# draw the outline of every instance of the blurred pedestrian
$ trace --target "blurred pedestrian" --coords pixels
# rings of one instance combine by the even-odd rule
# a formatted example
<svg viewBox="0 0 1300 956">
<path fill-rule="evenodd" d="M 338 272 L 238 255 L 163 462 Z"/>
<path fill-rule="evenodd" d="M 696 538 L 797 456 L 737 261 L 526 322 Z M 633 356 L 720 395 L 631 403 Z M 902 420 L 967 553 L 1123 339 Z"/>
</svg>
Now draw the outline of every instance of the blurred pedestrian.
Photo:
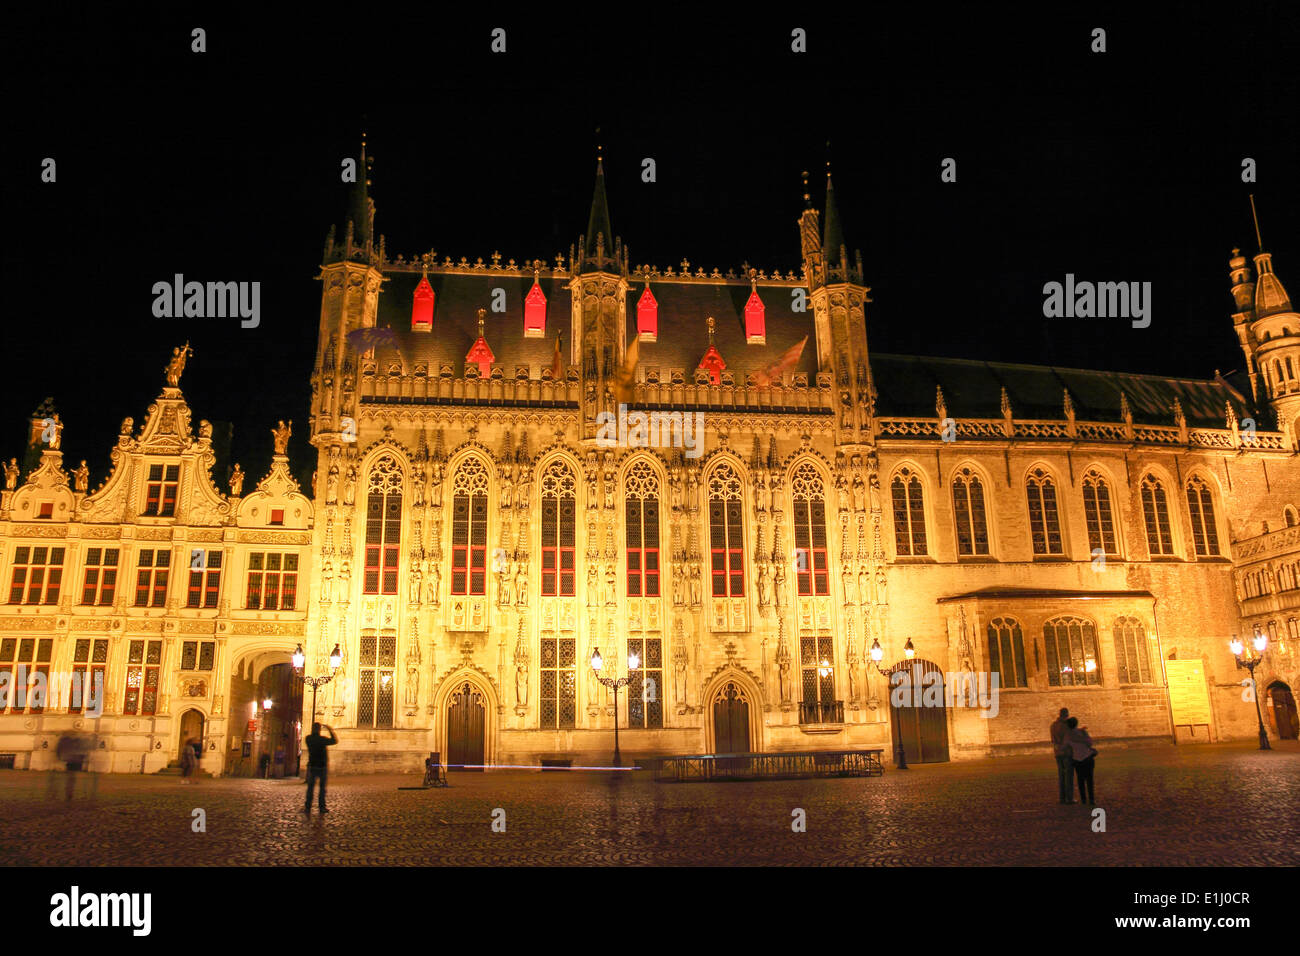
<svg viewBox="0 0 1300 956">
<path fill-rule="evenodd" d="M 1069 717 L 1068 708 L 1060 708 L 1058 719 L 1051 724 L 1049 731 L 1058 770 L 1058 799 L 1061 804 L 1073 804 L 1073 762 L 1069 748 L 1064 741 L 1068 730 L 1067 721 Z"/>
<path fill-rule="evenodd" d="M 329 734 L 328 740 L 321 735 L 322 724 L 315 721 L 312 725 L 312 733 L 304 739 L 309 753 L 306 783 L 307 788 L 304 812 L 309 814 L 313 792 L 318 780 L 320 787 L 318 808 L 321 814 L 327 813 L 325 792 L 326 788 L 328 761 L 328 747 L 337 744 L 338 740 L 332 728 L 327 725 L 323 727 Z"/>
<path fill-rule="evenodd" d="M 191 784 L 196 765 L 195 744 L 195 738 L 190 737 L 185 739 L 181 751 L 182 784 Z"/>
<path fill-rule="evenodd" d="M 1095 760 L 1098 753 L 1086 729 L 1078 726 L 1078 719 L 1072 716 L 1067 722 L 1068 729 L 1065 740 L 1072 757 L 1074 772 L 1077 778 L 1081 802 L 1086 802 L 1090 806 L 1095 806 L 1094 776 Z"/>
</svg>

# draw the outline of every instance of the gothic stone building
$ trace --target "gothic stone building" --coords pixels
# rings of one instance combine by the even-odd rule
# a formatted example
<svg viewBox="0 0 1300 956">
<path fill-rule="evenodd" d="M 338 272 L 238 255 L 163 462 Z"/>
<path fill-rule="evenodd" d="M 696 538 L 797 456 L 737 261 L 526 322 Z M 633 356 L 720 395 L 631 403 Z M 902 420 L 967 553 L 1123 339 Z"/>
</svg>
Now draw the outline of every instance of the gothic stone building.
<svg viewBox="0 0 1300 956">
<path fill-rule="evenodd" d="M 416 769 L 431 750 L 453 765 L 605 763 L 617 723 L 628 756 L 905 746 L 910 760 L 945 760 L 1040 749 L 1057 708 L 1067 706 L 1107 743 L 1246 738 L 1256 723 L 1227 640 L 1264 612 L 1233 584 L 1261 529 L 1300 502 L 1296 423 L 1300 413 L 1300 321 L 1264 253 L 1229 266 L 1249 384 L 869 353 L 863 265 L 848 254 L 829 179 L 824 214 L 809 204 L 799 221 L 800 272 L 636 266 L 612 231 L 600 164 L 587 228 L 567 256 L 527 261 L 387 257 L 363 176 L 353 193 L 342 241 L 327 240 L 309 431 L 319 457 L 311 503 L 297 492 L 281 459 L 252 497 L 222 496 L 211 486 L 203 437 L 192 439 L 179 389 L 165 390 L 139 438 L 123 433 L 106 487 L 90 495 L 68 491 L 55 448 L 3 504 L 0 572 L 15 583 L 0 616 L 6 657 L 77 667 L 87 639 L 107 642 L 106 730 L 124 771 L 149 747 L 176 750 L 179 701 L 203 711 L 211 748 L 235 748 L 256 672 L 305 649 L 307 676 L 327 675 L 335 646 L 342 664 L 321 691 L 315 716 L 339 730 L 336 770 Z M 123 590 L 108 613 L 86 603 L 91 558 L 111 539 L 139 575 L 161 540 L 178 558 L 199 541 L 227 549 L 217 605 L 137 607 Z M 0 745 L 35 767 L 69 712 L 33 714 L 12 702 L 0 722 Z M 249 602 L 255 554 L 293 554 L 300 580 L 291 609 L 267 610 Z M 50 600 L 30 598 L 35 548 L 78 583 Z M 1171 662 L 1189 662 L 1205 705 L 1193 714 L 1170 693 Z M 891 672 L 926 676 L 938 693 L 891 700 Z M 158 514 L 153 475 L 180 473 L 176 514 Z M 997 675 L 996 709 L 970 705 L 971 675 Z M 1270 680 L 1294 686 L 1290 647 L 1269 650 Z M 185 643 L 210 634 L 213 668 L 195 673 Z M 149 714 L 134 690 L 149 661 L 158 669 Z M 616 699 L 591 666 L 598 649 L 604 676 L 631 678 Z"/>
</svg>

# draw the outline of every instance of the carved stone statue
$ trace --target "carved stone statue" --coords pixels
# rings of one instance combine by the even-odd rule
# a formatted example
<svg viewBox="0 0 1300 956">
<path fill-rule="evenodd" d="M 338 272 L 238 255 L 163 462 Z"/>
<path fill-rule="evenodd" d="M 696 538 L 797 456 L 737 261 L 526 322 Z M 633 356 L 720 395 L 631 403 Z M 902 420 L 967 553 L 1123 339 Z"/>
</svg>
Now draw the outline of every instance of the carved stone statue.
<svg viewBox="0 0 1300 956">
<path fill-rule="evenodd" d="M 526 660 L 516 659 L 515 687 L 517 708 L 527 708 L 529 687 L 528 672 L 528 665 Z"/>
<path fill-rule="evenodd" d="M 440 564 L 436 561 L 431 561 L 429 567 L 429 574 L 426 586 L 428 601 L 432 606 L 437 607 L 440 601 Z"/>
<path fill-rule="evenodd" d="M 786 602 L 786 578 L 785 563 L 782 561 L 777 561 L 775 567 L 775 601 L 778 608 L 784 607 Z"/>
<path fill-rule="evenodd" d="M 849 509 L 850 495 L 847 476 L 841 471 L 835 476 L 835 485 L 838 495 L 838 510 L 846 513 Z"/>
<path fill-rule="evenodd" d="M 120 435 L 128 437 L 132 435 L 134 423 L 132 417 L 128 417 L 123 420 L 120 430 Z"/>
<path fill-rule="evenodd" d="M 333 569 L 332 562 L 327 560 L 324 564 L 322 572 L 322 583 L 321 598 L 322 602 L 329 602 L 333 575 Z"/>
<path fill-rule="evenodd" d="M 674 655 L 675 698 L 680 708 L 684 709 L 687 704 L 687 676 L 688 658 L 683 644 L 679 642 L 677 651 Z"/>
<path fill-rule="evenodd" d="M 408 668 L 408 672 L 405 695 L 405 702 L 408 707 L 416 707 L 418 703 L 419 668 L 413 665 Z"/>
<path fill-rule="evenodd" d="M 244 481 L 245 475 L 240 465 L 237 462 L 234 466 L 229 479 L 230 490 L 233 497 L 239 497 L 242 493 L 242 486 Z"/>
<path fill-rule="evenodd" d="M 758 569 L 759 573 L 758 586 L 760 606 L 766 607 L 770 603 L 771 595 L 771 575 L 770 562 L 763 560 L 759 562 Z"/>
<path fill-rule="evenodd" d="M 413 504 L 417 507 L 424 505 L 424 482 L 420 476 L 416 475 L 413 479 Z M 345 503 L 351 503 L 350 500 Z"/>
<path fill-rule="evenodd" d="M 876 573 L 877 599 L 880 604 L 887 604 L 887 575 L 884 567 L 878 567 Z"/>
<path fill-rule="evenodd" d="M 691 577 L 690 581 L 691 603 L 691 607 L 699 607 L 702 603 L 702 584 L 701 569 L 699 561 L 693 561 L 691 567 Z"/>
<path fill-rule="evenodd" d="M 606 581 L 606 602 L 607 606 L 615 606 L 617 602 L 616 572 L 613 563 L 606 565 L 605 577 Z"/>
<path fill-rule="evenodd" d="M 337 465 L 332 465 L 329 470 L 327 478 L 326 501 L 329 504 L 337 503 L 339 479 L 339 469 Z"/>
<path fill-rule="evenodd" d="M 853 494 L 854 510 L 860 512 L 865 511 L 867 506 L 865 484 L 860 474 L 855 474 L 853 480 Z"/>
<path fill-rule="evenodd" d="M 598 571 L 595 563 L 588 564 L 587 583 L 587 607 L 595 607 L 599 604 L 598 575 Z"/>
<path fill-rule="evenodd" d="M 674 561 L 672 571 L 672 597 L 673 605 L 677 607 L 683 606 L 685 602 L 685 567 L 683 562 L 678 561 Z"/>
<path fill-rule="evenodd" d="M 344 486 L 344 492 L 343 503 L 346 505 L 353 505 L 355 498 L 354 496 L 357 473 L 355 467 L 349 465 Z"/>
<path fill-rule="evenodd" d="M 421 582 L 422 576 L 420 566 L 418 561 L 413 560 L 411 564 L 408 600 L 414 603 L 419 603 L 422 594 L 421 587 Z"/>
<path fill-rule="evenodd" d="M 512 492 L 514 485 L 512 473 L 514 467 L 508 464 L 502 468 L 500 476 L 500 492 L 499 496 L 500 506 L 503 510 L 512 508 L 513 498 Z"/>
<path fill-rule="evenodd" d="M 199 433 L 199 438 L 210 440 L 213 434 L 213 426 L 208 420 L 200 420 Z"/>
<path fill-rule="evenodd" d="M 89 479 L 89 472 L 87 466 L 86 461 L 82 460 L 80 466 L 73 471 L 74 485 L 74 490 L 78 492 L 83 492 L 87 491 Z"/>
<path fill-rule="evenodd" d="M 674 512 L 680 512 L 683 504 L 683 483 L 682 468 L 680 464 L 674 464 L 672 468 L 670 483 L 671 507 Z"/>
<path fill-rule="evenodd" d="M 860 569 L 859 574 L 859 589 L 860 599 L 863 603 L 867 602 L 870 591 L 871 580 L 870 573 L 865 563 Z"/>
<path fill-rule="evenodd" d="M 11 458 L 10 462 L 4 467 L 5 477 L 5 486 L 7 490 L 13 490 L 16 488 L 19 475 L 19 468 L 17 464 L 16 458 Z"/>
<path fill-rule="evenodd" d="M 342 591 L 341 601 L 349 601 L 351 593 L 350 588 L 351 569 L 350 560 L 345 559 L 342 564 L 340 571 L 340 583 Z"/>
<path fill-rule="evenodd" d="M 616 473 L 612 454 L 606 454 L 603 480 L 604 506 L 606 510 L 613 510 L 614 506 L 616 489 Z"/>
<path fill-rule="evenodd" d="M 511 592 L 513 585 L 513 575 L 511 563 L 508 559 L 498 560 L 496 569 L 498 593 L 498 606 L 507 607 L 512 603 Z"/>
<path fill-rule="evenodd" d="M 522 560 L 517 563 L 517 567 L 515 577 L 515 594 L 517 606 L 526 606 L 528 602 L 528 561 Z"/>
<path fill-rule="evenodd" d="M 173 355 L 166 368 L 165 375 L 167 385 L 174 388 L 179 387 L 179 381 L 183 373 L 188 356 L 193 354 L 188 342 L 181 348 L 173 349 Z"/>
<path fill-rule="evenodd" d="M 291 434 L 292 420 L 287 424 L 282 420 L 280 420 L 277 428 L 272 429 L 274 452 L 275 455 L 287 455 L 287 447 Z"/>
<path fill-rule="evenodd" d="M 853 593 L 853 572 L 851 564 L 846 561 L 842 564 L 841 578 L 842 576 L 843 602 L 846 607 L 851 606 L 855 603 Z"/>
</svg>

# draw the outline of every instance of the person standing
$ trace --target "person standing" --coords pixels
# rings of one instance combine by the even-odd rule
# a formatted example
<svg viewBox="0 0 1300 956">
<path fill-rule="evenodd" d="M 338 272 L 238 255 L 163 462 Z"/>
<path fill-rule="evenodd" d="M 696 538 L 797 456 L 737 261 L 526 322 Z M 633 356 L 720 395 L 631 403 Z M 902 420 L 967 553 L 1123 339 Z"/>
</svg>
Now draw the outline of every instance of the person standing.
<svg viewBox="0 0 1300 956">
<path fill-rule="evenodd" d="M 184 742 L 182 747 L 181 756 L 182 784 L 191 784 L 196 765 L 195 752 L 195 741 L 193 737 L 188 737 Z"/>
<path fill-rule="evenodd" d="M 1077 777 L 1081 802 L 1087 802 L 1089 806 L 1095 806 L 1094 774 L 1095 760 L 1097 752 L 1086 729 L 1078 726 L 1078 718 L 1070 717 L 1067 723 L 1066 743 L 1070 750 L 1075 773 Z"/>
<path fill-rule="evenodd" d="M 1068 708 L 1060 708 L 1058 719 L 1050 725 L 1050 736 L 1058 771 L 1058 797 L 1061 804 L 1073 804 L 1073 784 L 1074 768 L 1070 749 L 1066 743 L 1066 737 L 1068 730 L 1067 721 L 1069 717 Z"/>
<path fill-rule="evenodd" d="M 304 739 L 309 753 L 307 772 L 307 788 L 304 812 L 310 813 L 313 792 L 318 780 L 320 785 L 318 809 L 321 814 L 327 813 L 326 803 L 326 786 L 328 762 L 328 747 L 337 744 L 337 738 L 331 726 L 325 725 L 324 729 L 329 733 L 329 740 L 321 735 L 322 724 L 315 722 L 312 726 L 312 733 Z"/>
</svg>

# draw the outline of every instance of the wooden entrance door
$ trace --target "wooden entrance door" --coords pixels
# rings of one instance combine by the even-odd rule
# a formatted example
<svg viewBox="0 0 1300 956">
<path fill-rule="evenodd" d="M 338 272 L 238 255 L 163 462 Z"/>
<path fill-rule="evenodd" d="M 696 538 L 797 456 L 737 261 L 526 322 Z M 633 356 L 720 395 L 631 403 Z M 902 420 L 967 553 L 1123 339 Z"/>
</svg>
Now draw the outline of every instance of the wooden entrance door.
<svg viewBox="0 0 1300 956">
<path fill-rule="evenodd" d="M 1278 736 L 1282 739 L 1296 739 L 1300 728 L 1300 722 L 1297 718 L 1297 707 L 1290 686 L 1280 681 L 1271 685 L 1268 690 L 1273 710 L 1273 714 Z"/>
<path fill-rule="evenodd" d="M 713 707 L 715 742 L 714 752 L 718 754 L 745 753 L 750 752 L 749 717 L 749 703 L 743 689 L 734 682 L 729 682 L 715 697 Z"/>
<path fill-rule="evenodd" d="M 189 709 L 181 716 L 180 729 L 177 753 L 177 759 L 183 759 L 183 753 L 186 742 L 192 738 L 202 746 L 204 722 L 203 714 L 197 710 Z"/>
<path fill-rule="evenodd" d="M 891 731 L 896 762 L 900 745 L 904 748 L 908 763 L 947 762 L 949 758 L 943 675 L 937 665 L 929 661 L 915 660 L 898 664 L 891 670 L 888 689 L 891 715 Z"/>
<path fill-rule="evenodd" d="M 485 711 L 482 695 L 469 682 L 465 683 L 451 695 L 448 708 L 448 770 L 482 770 L 485 750 Z"/>
</svg>

